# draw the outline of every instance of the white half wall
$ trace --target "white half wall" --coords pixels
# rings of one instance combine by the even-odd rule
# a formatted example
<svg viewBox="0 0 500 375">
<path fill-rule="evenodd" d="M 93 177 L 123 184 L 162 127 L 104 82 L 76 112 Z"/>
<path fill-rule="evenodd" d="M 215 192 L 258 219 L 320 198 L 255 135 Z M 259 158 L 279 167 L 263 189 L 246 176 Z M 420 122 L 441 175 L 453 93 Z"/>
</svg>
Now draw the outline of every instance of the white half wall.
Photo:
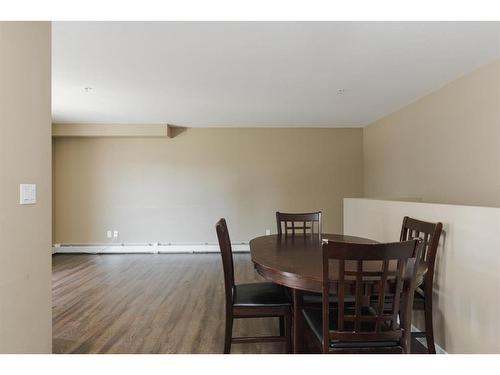
<svg viewBox="0 0 500 375">
<path fill-rule="evenodd" d="M 500 310 L 500 208 L 466 206 L 412 202 L 349 198 L 344 200 L 344 234 L 362 236 L 385 242 L 398 241 L 403 217 L 408 216 L 427 221 L 443 223 L 443 231 L 437 257 L 434 286 L 434 330 L 436 343 L 449 353 L 500 353 L 500 324 L 498 320 Z M 415 312 L 414 323 L 416 327 L 423 330 L 423 315 Z"/>
</svg>

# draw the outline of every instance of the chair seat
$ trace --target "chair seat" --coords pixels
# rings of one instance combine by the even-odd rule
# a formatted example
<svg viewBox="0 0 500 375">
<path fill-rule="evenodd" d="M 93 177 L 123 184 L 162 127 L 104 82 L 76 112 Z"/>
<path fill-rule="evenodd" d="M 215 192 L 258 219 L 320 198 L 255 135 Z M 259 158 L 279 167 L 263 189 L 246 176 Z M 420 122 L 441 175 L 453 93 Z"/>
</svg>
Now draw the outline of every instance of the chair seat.
<svg viewBox="0 0 500 375">
<path fill-rule="evenodd" d="M 303 303 L 306 305 L 315 304 L 321 304 L 322 302 L 322 294 L 320 293 L 306 291 L 302 291 L 301 294 Z M 287 287 L 282 286 L 286 295 L 291 302 L 293 298 L 293 297 L 291 289 Z M 329 299 L 330 304 L 331 303 L 337 303 L 339 298 L 335 297 L 337 296 L 331 295 Z"/>
<path fill-rule="evenodd" d="M 401 345 L 398 341 L 369 341 L 365 342 L 361 341 L 352 342 L 344 341 L 336 341 L 330 340 L 329 347 L 333 349 L 338 348 L 375 348 L 396 347 Z M 320 342 L 323 342 L 322 321 L 322 310 L 317 308 L 307 308 L 302 311 L 305 320 L 313 333 Z M 329 324 L 331 330 L 335 330 L 337 326 L 338 312 L 336 309 L 330 309 Z M 372 328 L 373 323 L 369 322 L 364 322 L 361 326 L 361 330 L 367 330 Z M 350 328 L 346 326 L 346 330 L 350 330 Z"/>
<path fill-rule="evenodd" d="M 311 304 L 322 304 L 322 295 L 321 293 L 309 292 L 304 292 L 303 295 L 303 303 L 304 305 Z M 354 303 L 355 299 L 354 296 L 346 296 L 345 299 L 345 303 Z M 334 295 L 330 295 L 329 300 L 330 303 L 338 303 L 338 298 Z"/>
<path fill-rule="evenodd" d="M 254 306 L 290 306 L 291 304 L 290 300 L 286 295 L 282 287 L 276 284 L 269 282 L 264 282 L 260 283 L 240 284 L 234 286 L 234 306 L 243 306 L 247 307 Z"/>
</svg>

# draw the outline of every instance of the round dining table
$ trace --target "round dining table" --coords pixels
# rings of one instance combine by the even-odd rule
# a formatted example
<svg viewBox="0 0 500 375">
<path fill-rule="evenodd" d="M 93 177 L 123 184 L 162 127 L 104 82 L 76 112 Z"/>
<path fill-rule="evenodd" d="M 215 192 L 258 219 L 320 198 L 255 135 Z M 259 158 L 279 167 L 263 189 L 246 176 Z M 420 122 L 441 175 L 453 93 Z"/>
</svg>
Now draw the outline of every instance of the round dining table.
<svg viewBox="0 0 500 375">
<path fill-rule="evenodd" d="M 302 293 L 305 291 L 321 293 L 323 280 L 322 267 L 322 246 L 323 240 L 351 243 L 373 244 L 378 241 L 360 237 L 336 234 L 313 234 L 283 235 L 268 235 L 255 238 L 250 241 L 251 258 L 257 272 L 266 279 L 275 283 L 288 287 L 292 290 L 293 302 L 293 349 L 296 354 L 302 352 L 302 332 L 304 325 L 301 311 L 302 307 Z M 420 279 L 426 270 L 426 265 L 422 263 L 417 272 Z"/>
</svg>

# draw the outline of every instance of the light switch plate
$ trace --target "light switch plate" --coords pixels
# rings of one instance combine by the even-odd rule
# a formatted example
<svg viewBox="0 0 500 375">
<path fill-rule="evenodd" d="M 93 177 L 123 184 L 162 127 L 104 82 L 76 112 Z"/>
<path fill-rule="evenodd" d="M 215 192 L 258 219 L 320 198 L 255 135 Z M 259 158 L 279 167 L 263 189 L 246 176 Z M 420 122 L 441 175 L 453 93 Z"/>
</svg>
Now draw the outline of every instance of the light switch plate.
<svg viewBox="0 0 500 375">
<path fill-rule="evenodd" d="M 20 204 L 36 204 L 36 184 L 20 184 Z"/>
</svg>

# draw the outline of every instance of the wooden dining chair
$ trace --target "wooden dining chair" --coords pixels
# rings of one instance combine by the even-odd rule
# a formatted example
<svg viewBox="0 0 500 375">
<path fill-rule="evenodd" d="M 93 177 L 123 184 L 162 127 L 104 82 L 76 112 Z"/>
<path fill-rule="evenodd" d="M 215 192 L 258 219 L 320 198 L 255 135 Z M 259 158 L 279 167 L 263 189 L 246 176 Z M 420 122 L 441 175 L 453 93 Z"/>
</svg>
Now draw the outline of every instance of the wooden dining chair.
<svg viewBox="0 0 500 375">
<path fill-rule="evenodd" d="M 322 308 L 306 308 L 302 310 L 307 327 L 306 331 L 311 337 L 310 342 L 323 353 L 410 353 L 411 329 L 411 312 L 417 272 L 417 263 L 421 247 L 417 239 L 403 242 L 379 244 L 362 244 L 333 242 L 323 243 L 323 273 Z M 332 293 L 337 296 L 338 302 L 332 305 L 328 299 Z M 354 302 L 346 302 L 347 295 L 354 295 Z M 386 299 L 386 295 L 392 295 L 391 299 Z"/>
<path fill-rule="evenodd" d="M 225 321 L 225 330 L 224 353 L 227 354 L 231 352 L 231 343 L 283 342 L 287 353 L 291 353 L 291 304 L 289 299 L 284 292 L 283 288 L 276 284 L 268 282 L 241 284 L 236 285 L 234 279 L 234 269 L 231 243 L 225 219 L 223 218 L 216 223 L 216 228 L 222 259 L 224 275 L 225 295 L 226 312 Z M 278 317 L 280 321 L 280 336 L 232 337 L 233 320 L 245 318 L 259 318 L 261 317 Z"/>
<path fill-rule="evenodd" d="M 306 234 L 308 233 L 321 235 L 322 225 L 322 211 L 307 213 L 288 213 L 276 212 L 277 230 L 278 236 L 283 234 L 287 235 Z"/>
<path fill-rule="evenodd" d="M 284 235 L 282 234 L 293 236 L 297 235 L 314 234 L 321 236 L 322 230 L 322 214 L 321 210 L 316 212 L 306 213 L 288 213 L 276 212 L 277 230 L 278 235 Z M 302 292 L 301 295 L 304 304 L 317 304 L 321 303 L 321 294 L 313 292 Z M 284 288 L 287 295 L 291 298 L 292 293 L 288 288 Z"/>
<path fill-rule="evenodd" d="M 425 317 L 425 332 L 415 332 L 411 334 L 415 337 L 426 337 L 428 353 L 435 354 L 436 352 L 434 340 L 432 309 L 432 294 L 434 273 L 437 250 L 442 230 L 442 223 L 432 223 L 419 220 L 406 216 L 403 220 L 400 239 L 402 241 L 418 238 L 422 240 L 423 246 L 421 257 L 421 261 L 426 262 L 427 270 L 423 278 L 423 283 L 417 286 L 414 296 L 414 301 L 413 310 L 423 310 Z"/>
</svg>

